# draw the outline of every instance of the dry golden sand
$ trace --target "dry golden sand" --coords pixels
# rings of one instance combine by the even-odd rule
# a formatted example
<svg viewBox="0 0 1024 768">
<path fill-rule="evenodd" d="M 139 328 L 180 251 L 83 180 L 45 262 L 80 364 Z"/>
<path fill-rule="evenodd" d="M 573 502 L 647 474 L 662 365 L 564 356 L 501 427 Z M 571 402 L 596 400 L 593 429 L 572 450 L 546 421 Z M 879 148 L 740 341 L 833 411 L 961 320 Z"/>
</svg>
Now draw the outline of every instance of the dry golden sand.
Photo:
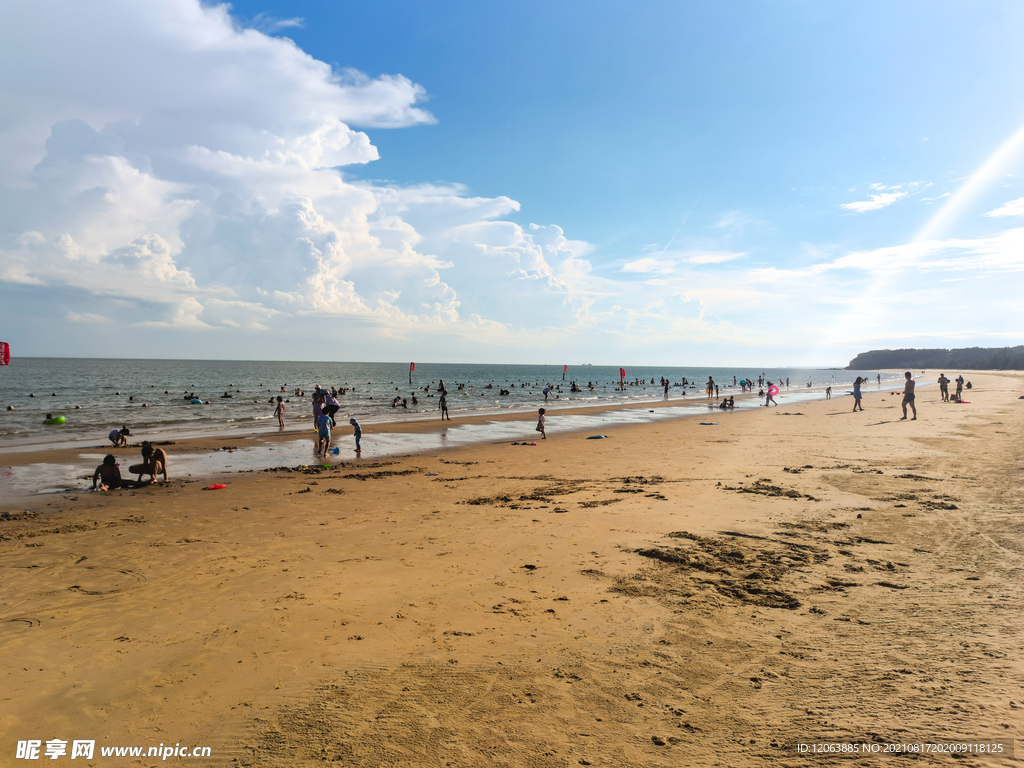
<svg viewBox="0 0 1024 768">
<path fill-rule="evenodd" d="M 972 375 L 971 405 L 940 405 L 936 386 L 919 390 L 920 421 L 898 422 L 899 396 L 867 391 L 864 413 L 850 414 L 851 397 L 713 417 L 718 427 L 689 419 L 610 430 L 608 441 L 558 433 L 557 414 L 548 419 L 552 438 L 527 447 L 506 444 L 346 465 L 330 470 L 224 475 L 225 491 L 203 491 L 210 479 L 107 495 L 58 496 L 55 507 L 7 507 L 0 528 L 0 765 L 11 765 L 18 739 L 95 738 L 100 745 L 208 744 L 214 757 L 185 764 L 254 766 L 543 766 L 846 765 L 849 760 L 797 757 L 793 746 L 802 740 L 914 741 L 1016 737 L 1024 710 L 1022 663 L 1022 378 L 1015 375 Z M 97 759 L 89 765 L 154 765 L 158 760 Z M 1014 761 L 969 756 L 957 765 L 1007 765 Z M 947 764 L 951 758 L 923 758 L 915 764 Z"/>
</svg>

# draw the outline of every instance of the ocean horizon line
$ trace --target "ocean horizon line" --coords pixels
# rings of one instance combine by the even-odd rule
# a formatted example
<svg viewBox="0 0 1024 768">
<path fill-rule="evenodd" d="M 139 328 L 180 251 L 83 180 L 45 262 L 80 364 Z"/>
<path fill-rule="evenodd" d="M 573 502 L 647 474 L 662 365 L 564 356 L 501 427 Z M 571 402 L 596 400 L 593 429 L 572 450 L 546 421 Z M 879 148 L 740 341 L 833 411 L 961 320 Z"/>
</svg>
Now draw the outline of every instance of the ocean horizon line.
<svg viewBox="0 0 1024 768">
<path fill-rule="evenodd" d="M 291 363 L 298 364 L 334 364 L 407 365 L 413 362 L 417 365 L 525 366 L 559 367 L 567 365 L 571 368 L 630 368 L 652 368 L 656 367 L 720 369 L 724 368 L 812 370 L 845 370 L 847 366 L 799 364 L 731 363 L 708 364 L 698 363 L 683 364 L 654 362 L 579 363 L 565 362 L 550 363 L 522 362 L 491 362 L 418 360 L 314 360 L 267 358 L 200 357 L 121 357 L 99 356 L 35 355 L 11 355 L 11 363 L 18 359 L 31 360 L 57 360 L 187 362 Z"/>
</svg>

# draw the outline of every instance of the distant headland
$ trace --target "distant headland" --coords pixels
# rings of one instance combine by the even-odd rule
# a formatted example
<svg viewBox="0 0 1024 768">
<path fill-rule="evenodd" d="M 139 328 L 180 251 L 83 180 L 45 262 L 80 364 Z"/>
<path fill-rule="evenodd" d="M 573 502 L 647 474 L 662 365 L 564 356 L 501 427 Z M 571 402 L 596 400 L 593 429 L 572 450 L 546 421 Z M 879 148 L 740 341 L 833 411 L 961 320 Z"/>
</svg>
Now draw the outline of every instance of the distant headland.
<svg viewBox="0 0 1024 768">
<path fill-rule="evenodd" d="M 1024 344 L 1015 347 L 992 348 L 934 349 L 917 349 L 875 350 L 859 354 L 847 365 L 847 370 L 866 370 L 899 368 L 914 369 L 1010 370 L 1024 370 Z"/>
</svg>

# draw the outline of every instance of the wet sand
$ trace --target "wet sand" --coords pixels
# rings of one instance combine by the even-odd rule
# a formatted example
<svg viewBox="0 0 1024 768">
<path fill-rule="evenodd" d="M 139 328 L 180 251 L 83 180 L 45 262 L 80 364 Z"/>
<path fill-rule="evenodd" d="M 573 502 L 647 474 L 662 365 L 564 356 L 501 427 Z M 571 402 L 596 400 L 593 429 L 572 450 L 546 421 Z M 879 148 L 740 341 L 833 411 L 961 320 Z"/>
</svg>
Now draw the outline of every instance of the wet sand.
<svg viewBox="0 0 1024 768">
<path fill-rule="evenodd" d="M 406 422 L 364 422 L 361 453 L 353 454 L 353 430 L 344 416 L 333 431 L 332 451 L 326 456 L 315 454 L 316 434 L 309 419 L 301 422 L 290 420 L 284 429 L 265 428 L 258 432 L 241 434 L 233 430 L 220 434 L 160 433 L 133 435 L 134 442 L 120 448 L 92 442 L 43 446 L 8 445 L 0 448 L 0 491 L 13 502 L 31 502 L 33 496 L 90 490 L 92 474 L 108 452 L 119 460 L 123 477 L 128 467 L 141 461 L 141 440 L 150 440 L 171 454 L 170 473 L 177 478 L 207 477 L 222 472 L 258 471 L 273 467 L 375 460 L 484 444 L 496 444 L 535 439 L 536 411 L 519 410 L 501 413 L 458 413 L 452 420 L 413 418 Z M 592 435 L 611 427 L 690 417 L 709 419 L 720 416 L 716 401 L 702 397 L 672 398 L 614 406 L 608 404 L 575 406 L 555 402 L 544 404 L 555 429 L 560 432 L 585 431 Z M 823 397 L 823 391 L 799 389 L 784 397 L 791 405 Z M 760 407 L 762 398 L 749 394 L 736 396 L 736 411 Z"/>
<path fill-rule="evenodd" d="M 937 387 L 919 389 L 920 421 L 899 422 L 899 396 L 866 390 L 863 413 L 851 414 L 851 397 L 713 416 L 716 427 L 685 419 L 609 427 L 605 441 L 548 427 L 552 438 L 532 446 L 485 444 L 447 451 L 173 481 L 121 494 L 58 494 L 0 506 L 0 650 L 6 659 L 0 696 L 0 763 L 21 739 L 95 738 L 98 745 L 208 744 L 214 756 L 190 765 L 314 766 L 835 765 L 849 761 L 796 755 L 801 741 L 922 741 L 1017 737 L 1024 709 L 1021 485 L 1024 378 L 1017 374 L 972 374 L 971 405 L 941 405 Z M 958 765 L 1007 765 L 1005 758 L 967 757 Z M 950 758 L 917 758 L 917 764 L 949 764 Z M 188 450 L 223 448 L 216 440 Z"/>
</svg>

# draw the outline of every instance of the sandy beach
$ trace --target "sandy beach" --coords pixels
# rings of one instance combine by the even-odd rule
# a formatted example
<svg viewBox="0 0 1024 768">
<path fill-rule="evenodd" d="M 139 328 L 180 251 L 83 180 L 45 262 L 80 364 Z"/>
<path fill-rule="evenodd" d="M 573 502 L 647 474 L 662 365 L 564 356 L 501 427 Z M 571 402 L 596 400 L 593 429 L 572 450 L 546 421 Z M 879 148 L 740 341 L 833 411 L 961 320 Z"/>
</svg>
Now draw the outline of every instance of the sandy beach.
<svg viewBox="0 0 1024 768">
<path fill-rule="evenodd" d="M 437 452 L 198 477 L 175 476 L 174 452 L 222 449 L 218 438 L 170 446 L 172 482 L 133 491 L 52 495 L 0 504 L 0 650 L 6 660 L 0 692 L 0 765 L 13 764 L 18 740 L 95 739 L 97 755 L 85 765 L 342 766 L 791 766 L 849 764 L 846 757 L 799 755 L 800 743 L 1015 740 L 1024 723 L 1022 491 L 1024 379 L 1019 373 L 971 373 L 970 405 L 941 404 L 937 386 L 918 389 L 919 421 L 900 421 L 899 396 L 867 389 L 862 413 L 852 413 L 849 396 L 757 410 L 681 419 L 606 429 L 604 441 L 559 431 L 557 413 L 548 418 L 549 439 L 524 446 L 501 442 Z M 99 757 L 99 747 L 159 745 L 210 746 L 207 758 Z M 1007 765 L 1024 761 L 1016 755 L 959 757 L 958 765 Z M 2 464 L 23 467 L 38 456 L 5 454 Z M 380 429 L 438 430 L 439 421 Z M 916 764 L 950 764 L 948 756 L 918 756 Z M 68 461 L 71 449 L 47 455 L 47 462 Z M 889 764 L 876 755 L 857 764 Z M 348 455 L 351 437 L 337 438 Z"/>
</svg>

